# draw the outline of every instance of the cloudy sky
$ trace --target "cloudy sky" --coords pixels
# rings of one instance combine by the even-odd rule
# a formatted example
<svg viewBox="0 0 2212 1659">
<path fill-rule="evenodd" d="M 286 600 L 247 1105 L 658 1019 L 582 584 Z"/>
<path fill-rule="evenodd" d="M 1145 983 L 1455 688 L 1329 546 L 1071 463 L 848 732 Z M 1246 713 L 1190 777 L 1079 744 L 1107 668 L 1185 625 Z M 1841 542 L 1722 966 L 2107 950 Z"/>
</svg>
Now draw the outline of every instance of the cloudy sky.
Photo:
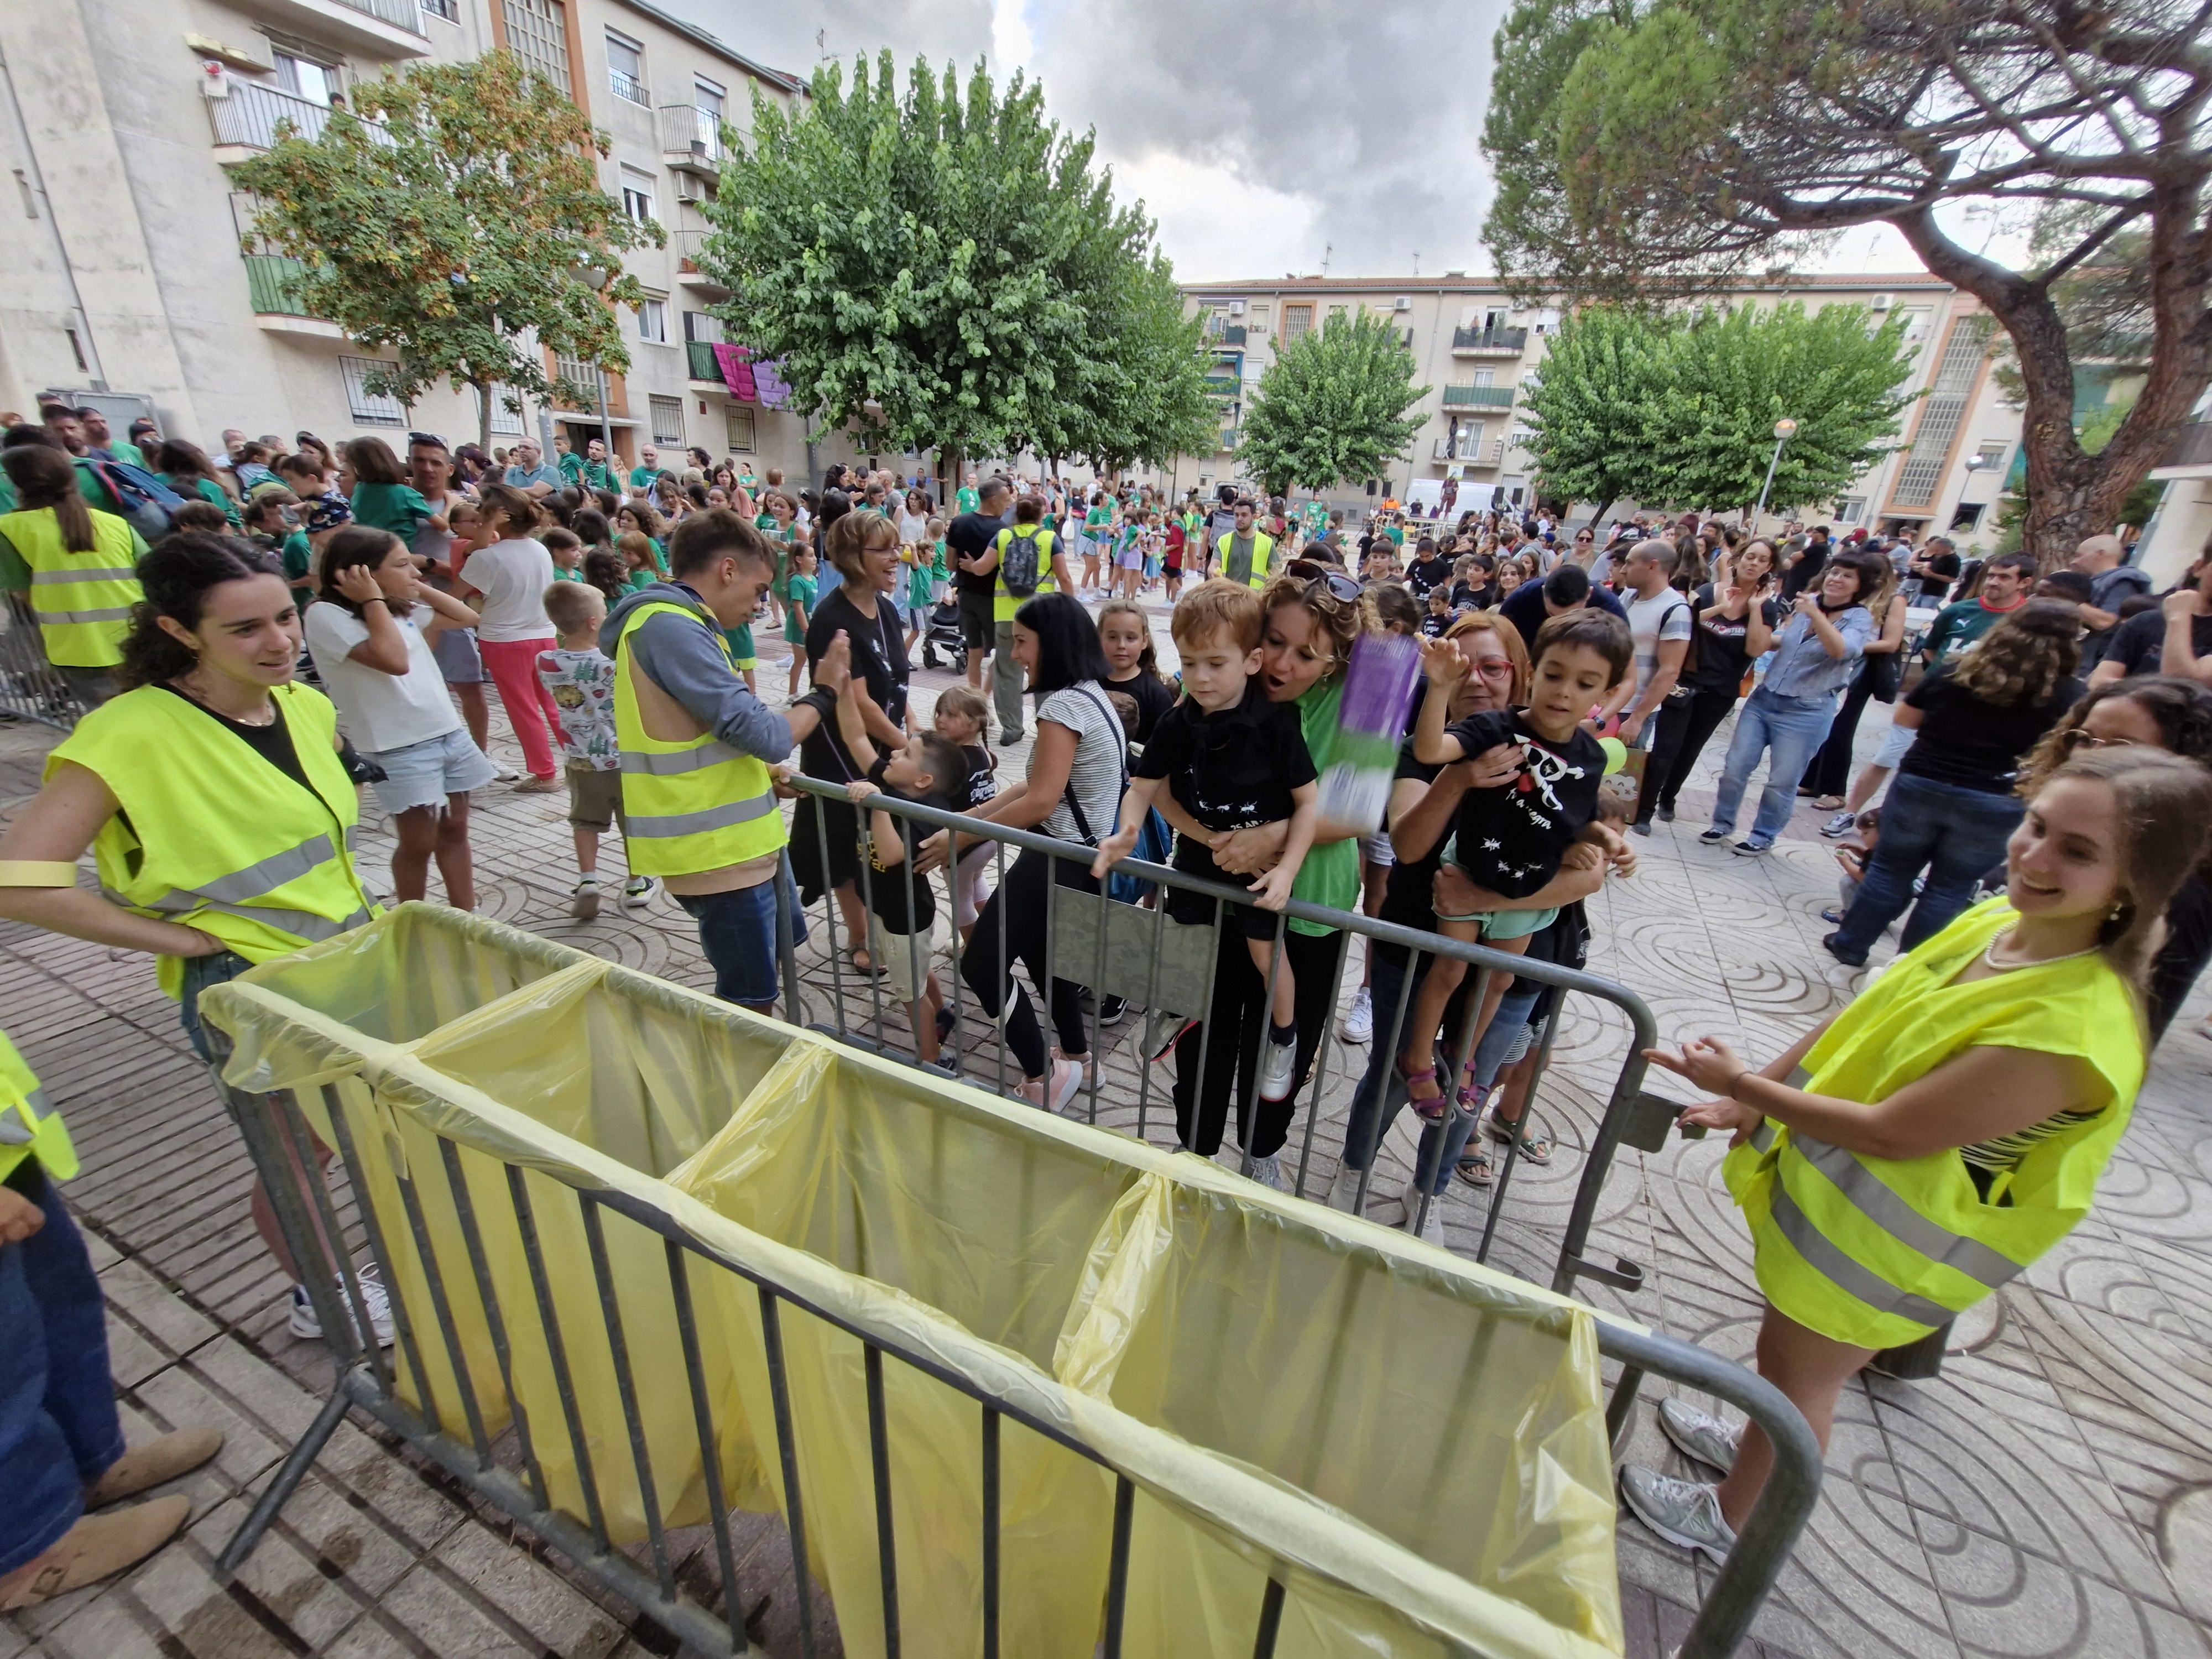
<svg viewBox="0 0 2212 1659">
<path fill-rule="evenodd" d="M 965 67 L 981 55 L 1002 75 L 1018 67 L 1042 80 L 1049 114 L 1071 129 L 1093 128 L 1121 198 L 1142 198 L 1181 278 L 1195 281 L 1321 273 L 1345 276 L 1489 270 L 1480 233 L 1490 190 L 1477 143 L 1487 94 L 1492 38 L 1509 0 L 1274 0 L 1267 6 L 1210 0 L 791 0 L 772 8 L 748 0 L 659 0 L 753 57 L 805 76 L 825 52 L 842 60 L 890 46 L 903 67 L 918 53 Z M 1821 268 L 1843 271 L 1917 269 L 1917 263 L 1893 230 L 1851 231 L 1826 254 Z"/>
</svg>

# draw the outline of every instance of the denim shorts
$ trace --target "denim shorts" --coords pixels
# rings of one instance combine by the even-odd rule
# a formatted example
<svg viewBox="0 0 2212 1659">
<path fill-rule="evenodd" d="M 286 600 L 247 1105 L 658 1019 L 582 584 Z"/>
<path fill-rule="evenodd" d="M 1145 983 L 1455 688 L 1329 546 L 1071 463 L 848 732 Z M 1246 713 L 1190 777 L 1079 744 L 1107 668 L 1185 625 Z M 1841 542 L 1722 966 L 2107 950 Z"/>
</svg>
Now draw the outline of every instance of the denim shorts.
<svg viewBox="0 0 2212 1659">
<path fill-rule="evenodd" d="M 710 894 L 671 895 L 697 921 L 702 951 L 715 971 L 714 995 L 725 1001 L 762 1007 L 773 1004 L 778 995 L 780 950 L 777 932 L 777 894 L 780 886 L 792 920 L 793 947 L 807 939 L 805 920 L 787 876 L 751 886 Z"/>
<path fill-rule="evenodd" d="M 394 749 L 366 755 L 386 770 L 387 778 L 372 785 L 381 811 L 395 816 L 421 807 L 444 807 L 448 795 L 468 793 L 492 783 L 497 770 L 463 728 L 458 726 L 441 736 Z"/>
<path fill-rule="evenodd" d="M 180 1024 L 192 1048 L 203 1060 L 212 1062 L 214 1054 L 197 1012 L 200 995 L 206 988 L 231 981 L 253 965 L 235 952 L 226 951 L 208 956 L 185 958 L 180 998 Z"/>
</svg>

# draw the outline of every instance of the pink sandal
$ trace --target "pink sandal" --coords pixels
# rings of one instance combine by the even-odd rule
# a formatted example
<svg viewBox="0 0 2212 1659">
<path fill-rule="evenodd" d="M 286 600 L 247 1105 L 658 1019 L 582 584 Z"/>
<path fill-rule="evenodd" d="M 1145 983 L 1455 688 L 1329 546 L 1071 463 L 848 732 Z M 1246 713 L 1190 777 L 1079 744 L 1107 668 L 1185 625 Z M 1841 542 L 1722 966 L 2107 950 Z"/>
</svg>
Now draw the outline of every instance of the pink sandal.
<svg viewBox="0 0 2212 1659">
<path fill-rule="evenodd" d="M 1408 1104 L 1424 1121 L 1432 1123 L 1443 1122 L 1449 1109 L 1449 1101 L 1440 1087 L 1437 1095 L 1425 1097 L 1418 1097 L 1413 1094 L 1411 1085 L 1424 1079 L 1434 1085 L 1437 1080 L 1437 1068 L 1432 1065 L 1423 1070 L 1407 1072 L 1402 1060 L 1395 1062 L 1401 1081 L 1407 1085 Z"/>
</svg>

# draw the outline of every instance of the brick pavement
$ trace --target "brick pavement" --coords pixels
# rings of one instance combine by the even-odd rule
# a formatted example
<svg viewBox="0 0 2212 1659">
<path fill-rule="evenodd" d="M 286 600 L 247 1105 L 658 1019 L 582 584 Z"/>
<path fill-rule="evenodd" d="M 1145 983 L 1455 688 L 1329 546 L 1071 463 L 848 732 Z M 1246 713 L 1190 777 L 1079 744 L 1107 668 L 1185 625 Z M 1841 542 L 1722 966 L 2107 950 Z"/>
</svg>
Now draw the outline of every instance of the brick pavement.
<svg viewBox="0 0 2212 1659">
<path fill-rule="evenodd" d="M 412 1458 L 348 1425 L 235 1583 L 218 1586 L 208 1569 L 238 1516 L 328 1388 L 328 1362 L 283 1329 L 284 1285 L 245 1224 L 246 1158 L 143 963 L 100 948 L 0 927 L 7 1024 L 69 1114 L 87 1169 L 70 1194 L 94 1239 L 110 1303 L 116 1376 L 134 1437 L 187 1421 L 220 1421 L 233 1437 L 219 1463 L 184 1482 L 196 1505 L 186 1539 L 121 1581 L 0 1622 L 0 1656 L 551 1654 L 575 1659 L 670 1652 L 668 1637 L 623 1603 L 572 1587 L 559 1563 Z M 1759 1630 L 1764 1647 L 1804 1659 L 2072 1655 L 2212 1656 L 2212 1298 L 2204 1269 L 2212 1255 L 2212 1046 L 2196 1033 L 2203 996 L 2170 1033 L 2092 1221 L 1962 1328 L 1943 1378 L 1919 1385 L 1866 1380 L 1845 1395 L 1822 1507 Z M 1816 948 L 1833 870 L 1804 812 L 1771 858 L 1751 861 L 1696 846 L 1692 810 L 1643 844 L 1644 869 L 1594 902 L 1594 967 L 1644 994 L 1666 1036 L 1718 1030 L 1769 1052 L 1846 997 L 1856 978 Z M 1747 1358 L 1758 1304 L 1741 1231 L 1717 1176 L 1717 1146 L 1682 1142 L 1653 1156 L 1624 1153 L 1607 1188 L 1593 1244 L 1644 1263 L 1647 1289 L 1593 1298 L 1729 1354 Z M 490 790 L 479 805 L 475 846 L 483 910 L 695 986 L 707 978 L 686 918 L 665 899 L 582 925 L 566 916 L 570 860 L 562 800 Z M 1506 1202 L 1493 1265 L 1544 1279 L 1602 1095 L 1626 1048 L 1626 1024 L 1608 1009 L 1571 1004 L 1537 1109 L 1561 1146 L 1550 1169 L 1524 1168 Z M 1668 1651 L 1705 1577 L 1622 1520 L 1622 1579 L 1635 1659 Z M 740 1569 L 769 1652 L 793 1652 L 788 1553 L 765 1522 L 748 1531 Z M 1355 1050 L 1336 1043 L 1311 1145 L 1309 1191 L 1333 1175 Z M 1117 1030 L 1104 1057 L 1102 1121 L 1137 1132 L 1134 1021 Z M 0 812 L 27 798 L 51 733 L 0 726 Z M 1392 1220 L 1413 1146 L 1403 1117 L 1379 1156 L 1370 1212 Z M 1484 1212 L 1457 1187 L 1444 1209 L 1449 1242 L 1471 1253 Z M 819 937 L 804 960 L 810 1012 L 827 1018 L 835 997 Z M 1629 1455 L 1664 1464 L 1670 1455 L 1644 1413 Z M 1173 1139 L 1157 1094 L 1141 1127 L 1156 1144 Z M 390 846 L 371 829 L 363 867 L 380 872 Z M 843 977 L 850 1018 L 866 1018 L 866 994 Z M 764 659 L 761 683 L 780 702 L 781 667 Z M 951 677 L 922 672 L 915 688 L 926 698 Z M 1881 736 L 1871 710 L 1862 749 Z"/>
</svg>

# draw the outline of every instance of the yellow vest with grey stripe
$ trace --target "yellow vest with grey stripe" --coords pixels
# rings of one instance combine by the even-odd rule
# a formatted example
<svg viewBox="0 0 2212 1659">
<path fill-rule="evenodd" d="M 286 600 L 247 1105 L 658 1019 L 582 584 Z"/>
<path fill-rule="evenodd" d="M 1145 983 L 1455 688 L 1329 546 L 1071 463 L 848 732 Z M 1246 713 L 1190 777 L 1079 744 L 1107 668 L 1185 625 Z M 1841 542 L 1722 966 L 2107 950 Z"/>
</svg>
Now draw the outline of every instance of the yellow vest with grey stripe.
<svg viewBox="0 0 2212 1659">
<path fill-rule="evenodd" d="M 122 809 L 100 828 L 94 846 L 103 892 L 136 914 L 199 928 L 251 963 L 265 961 L 364 924 L 377 912 L 356 874 L 351 853 L 358 816 L 358 792 L 334 750 L 336 713 L 328 699 L 306 685 L 288 684 L 270 693 L 312 787 L 305 787 L 204 711 L 163 686 L 138 687 L 92 711 L 48 757 L 47 775 L 63 761 L 82 765 L 100 776 Z M 183 958 L 161 957 L 160 981 L 172 997 L 182 990 Z"/>
<path fill-rule="evenodd" d="M 1000 557 L 994 593 L 994 623 L 1011 623 L 1020 606 L 1036 595 L 1060 591 L 1054 564 L 1057 547 L 1055 532 L 1040 524 L 1008 527 L 999 532 L 994 544 Z M 1031 594 L 1014 595 L 1007 587 L 1003 576 L 1005 556 L 1014 538 L 1033 536 L 1037 542 L 1038 581 Z"/>
<path fill-rule="evenodd" d="M 635 653 L 617 645 L 615 706 L 629 866 L 635 875 L 678 876 L 721 869 L 773 853 L 784 845 L 787 836 L 766 763 L 704 730 L 678 741 L 648 736 L 640 705 Z M 622 642 L 648 617 L 664 612 L 686 617 L 704 629 L 737 675 L 726 638 L 710 613 L 672 602 L 656 601 L 640 605 L 623 620 Z"/>
<path fill-rule="evenodd" d="M 1881 1350 L 1917 1340 L 1989 1295 L 2059 1243 L 2090 1211 L 2097 1182 L 2127 1125 L 2146 1066 L 2140 1014 L 2126 986 L 2100 955 L 2057 962 L 1957 985 L 1951 982 L 2014 916 L 2002 896 L 1976 906 L 1887 969 L 1844 1012 L 1806 1057 L 1808 1093 L 1877 1103 L 1972 1046 L 2029 1049 L 2081 1060 L 2100 1081 L 2097 1109 L 2036 1141 L 1982 1193 L 1957 1149 L 1903 1161 L 1860 1155 L 1771 1122 L 1726 1159 L 1725 1176 L 1752 1229 L 1759 1285 L 1778 1311 L 1832 1340 Z"/>
<path fill-rule="evenodd" d="M 78 1160 L 61 1117 L 46 1102 L 37 1078 L 5 1033 L 0 1032 L 0 1181 L 10 1175 L 27 1158 L 36 1158 L 46 1174 L 57 1179 L 70 1179 L 78 1172 Z"/>
<path fill-rule="evenodd" d="M 1274 540 L 1255 528 L 1251 533 L 1253 538 L 1249 567 L 1243 583 L 1255 590 L 1265 588 L 1271 576 Z M 1229 564 L 1237 535 L 1233 531 L 1218 542 L 1219 564 L 1218 575 L 1232 581 L 1238 580 L 1230 574 Z"/>
<path fill-rule="evenodd" d="M 47 659 L 57 665 L 95 669 L 112 667 L 122 660 L 121 642 L 129 629 L 131 610 L 143 597 L 136 567 L 140 540 L 126 520 L 92 509 L 95 548 L 77 553 L 64 548 L 55 510 L 44 507 L 0 515 L 0 530 L 32 571 L 31 606 L 42 633 Z"/>
</svg>

